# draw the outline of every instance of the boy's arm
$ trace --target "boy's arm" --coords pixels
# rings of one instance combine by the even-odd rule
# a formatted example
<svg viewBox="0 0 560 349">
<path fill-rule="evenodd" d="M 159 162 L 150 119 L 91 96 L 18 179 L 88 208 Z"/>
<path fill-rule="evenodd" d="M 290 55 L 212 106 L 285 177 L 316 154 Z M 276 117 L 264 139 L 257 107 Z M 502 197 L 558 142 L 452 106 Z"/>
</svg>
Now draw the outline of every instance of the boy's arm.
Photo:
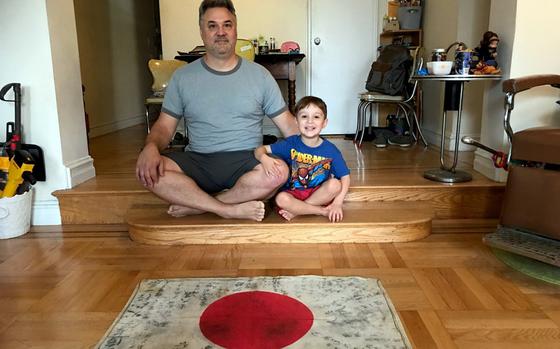
<svg viewBox="0 0 560 349">
<path fill-rule="evenodd" d="M 261 146 L 260 146 L 254 150 L 254 155 L 257 160 L 259 160 L 259 162 L 263 162 L 261 160 L 262 157 L 267 155 L 267 154 L 271 153 L 271 149 L 269 145 L 263 145 Z"/>
<path fill-rule="evenodd" d="M 270 145 L 264 145 L 259 147 L 254 150 L 254 155 L 257 160 L 262 164 L 264 169 L 267 176 L 280 176 L 281 174 L 280 168 L 284 165 L 282 160 L 270 157 L 268 154 L 272 152 Z"/>
<path fill-rule="evenodd" d="M 335 203 L 339 205 L 342 205 L 345 197 L 349 189 L 350 183 L 350 175 L 346 175 L 340 178 L 340 179 L 342 187 L 341 190 L 338 195 L 334 198 L 333 203 Z"/>
<path fill-rule="evenodd" d="M 340 178 L 341 186 L 341 190 L 337 196 L 333 200 L 331 204 L 326 207 L 328 211 L 328 217 L 331 222 L 340 222 L 343 218 L 343 211 L 342 207 L 344 198 L 349 188 L 350 182 L 350 175 L 346 175 Z"/>
</svg>

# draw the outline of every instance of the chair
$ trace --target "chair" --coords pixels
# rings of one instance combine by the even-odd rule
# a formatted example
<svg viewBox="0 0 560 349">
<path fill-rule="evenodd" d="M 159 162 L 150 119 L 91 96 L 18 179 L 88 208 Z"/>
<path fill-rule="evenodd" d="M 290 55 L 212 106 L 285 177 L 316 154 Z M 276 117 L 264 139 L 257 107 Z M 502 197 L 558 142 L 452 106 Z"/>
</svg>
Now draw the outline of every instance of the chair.
<svg viewBox="0 0 560 349">
<path fill-rule="evenodd" d="M 242 39 L 237 39 L 235 50 L 235 53 L 240 56 L 248 60 L 253 61 L 254 61 L 255 55 L 255 50 L 253 45 L 251 41 L 250 40 Z"/>
<path fill-rule="evenodd" d="M 153 83 L 151 87 L 153 93 L 145 99 L 146 117 L 147 132 L 150 133 L 150 107 L 155 105 L 160 106 L 162 105 L 165 92 L 168 82 L 175 70 L 188 63 L 183 61 L 173 60 L 165 60 L 149 59 L 148 66 L 153 78 Z"/>
<path fill-rule="evenodd" d="M 508 157 L 508 175 L 500 220 L 500 225 L 497 231 L 484 237 L 484 242 L 491 246 L 538 260 L 547 263 L 560 266 L 560 224 L 558 224 L 558 215 L 560 211 L 560 127 L 542 127 L 526 129 L 513 133 L 510 123 L 511 113 L 514 107 L 514 99 L 517 94 L 536 87 L 548 85 L 560 89 L 560 75 L 534 75 L 503 81 L 503 90 L 506 94 L 505 101 L 504 127 L 510 143 L 510 151 Z"/>
<path fill-rule="evenodd" d="M 397 113 L 402 111 L 407 122 L 411 130 L 416 126 L 416 131 L 411 133 L 416 142 L 419 136 L 426 148 L 428 145 L 420 127 L 416 110 L 416 103 L 415 98 L 417 91 L 418 81 L 412 81 L 409 77 L 408 88 L 406 88 L 402 95 L 393 96 L 375 92 L 364 92 L 359 94 L 360 101 L 357 112 L 357 126 L 354 138 L 354 143 L 361 147 L 366 130 L 368 115 L 369 112 L 369 127 L 371 128 L 373 116 L 373 106 L 376 104 L 391 104 L 397 106 Z M 423 58 L 421 57 L 422 47 L 417 47 L 413 54 L 413 63 L 411 68 L 410 77 L 423 66 Z"/>
</svg>

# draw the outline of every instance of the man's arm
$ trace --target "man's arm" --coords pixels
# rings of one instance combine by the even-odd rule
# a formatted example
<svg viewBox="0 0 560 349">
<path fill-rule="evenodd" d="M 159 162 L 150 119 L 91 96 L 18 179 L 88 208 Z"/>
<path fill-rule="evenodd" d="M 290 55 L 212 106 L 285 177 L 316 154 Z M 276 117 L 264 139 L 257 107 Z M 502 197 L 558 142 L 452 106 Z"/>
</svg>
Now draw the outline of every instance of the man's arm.
<svg viewBox="0 0 560 349">
<path fill-rule="evenodd" d="M 284 137 L 288 137 L 299 133 L 295 117 L 291 113 L 288 109 L 286 111 L 273 118 L 272 119 L 273 123 L 279 128 L 281 132 Z"/>
<path fill-rule="evenodd" d="M 174 133 L 179 120 L 163 112 L 162 112 L 157 120 L 154 124 L 149 135 L 147 136 L 144 147 L 138 158 L 136 166 L 136 175 L 138 179 L 144 186 L 151 187 L 158 182 L 160 176 L 164 176 L 164 171 L 163 160 L 159 152 L 166 148 Z"/>
<path fill-rule="evenodd" d="M 157 120 L 151 128 L 150 132 L 146 138 L 145 146 L 152 145 L 157 148 L 158 152 L 166 148 L 171 140 L 177 127 L 179 121 L 180 120 L 164 112 L 161 112 Z"/>
</svg>

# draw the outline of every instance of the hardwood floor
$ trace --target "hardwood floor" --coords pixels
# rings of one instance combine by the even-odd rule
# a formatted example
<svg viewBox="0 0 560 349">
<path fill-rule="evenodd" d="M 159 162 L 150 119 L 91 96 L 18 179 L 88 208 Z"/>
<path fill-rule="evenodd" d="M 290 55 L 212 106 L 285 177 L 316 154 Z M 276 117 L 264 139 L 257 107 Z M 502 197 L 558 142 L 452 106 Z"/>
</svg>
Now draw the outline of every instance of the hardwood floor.
<svg viewBox="0 0 560 349">
<path fill-rule="evenodd" d="M 88 348 L 100 338 L 124 305 L 138 281 L 145 278 L 280 275 L 315 275 L 360 276 L 380 279 L 399 313 L 410 339 L 416 348 L 560 348 L 560 289 L 526 277 L 501 264 L 481 242 L 481 234 L 435 234 L 418 242 L 379 244 L 282 244 L 147 246 L 129 241 L 126 232 L 115 230 L 92 234 L 78 229 L 55 233 L 37 229 L 23 238 L 0 241 L 0 348 Z"/>
<path fill-rule="evenodd" d="M 283 275 L 327 275 L 372 277 L 381 280 L 402 319 L 409 337 L 415 348 L 508 348 L 560 348 L 560 288 L 527 277 L 503 265 L 480 240 L 489 227 L 481 222 L 475 233 L 468 233 L 450 221 L 439 221 L 433 228 L 439 232 L 419 241 L 402 243 L 346 244 L 242 244 L 216 245 L 156 246 L 142 245 L 129 240 L 126 225 L 71 225 L 60 227 L 37 227 L 21 238 L 0 241 L 0 349 L 39 348 L 89 348 L 97 342 L 125 304 L 139 280 L 147 278 Z M 113 135 L 104 138 L 113 141 L 113 148 L 123 141 L 123 148 L 112 149 L 104 144 L 92 142 L 92 150 L 98 174 L 130 174 L 141 142 L 132 138 L 122 139 Z M 387 149 L 384 155 L 380 152 L 365 154 L 383 170 L 397 169 L 402 174 L 428 166 L 436 151 Z M 420 165 L 409 158 L 414 151 L 427 158 Z M 98 153 L 112 154 L 110 158 L 99 157 Z M 468 159 L 460 165 L 469 168 Z M 403 158 L 390 159 L 400 153 Z"/>
</svg>

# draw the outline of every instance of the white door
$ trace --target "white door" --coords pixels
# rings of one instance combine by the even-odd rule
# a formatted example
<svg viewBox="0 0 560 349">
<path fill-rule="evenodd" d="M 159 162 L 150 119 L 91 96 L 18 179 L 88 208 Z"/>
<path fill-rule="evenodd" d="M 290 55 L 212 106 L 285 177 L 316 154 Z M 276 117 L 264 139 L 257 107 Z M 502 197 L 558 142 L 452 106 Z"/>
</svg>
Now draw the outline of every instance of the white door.
<svg viewBox="0 0 560 349">
<path fill-rule="evenodd" d="M 365 83 L 372 62 L 376 56 L 377 36 L 377 0 L 310 0 L 310 43 L 310 93 L 323 99 L 327 103 L 329 123 L 324 134 L 342 134 L 355 132 L 357 107 L 359 102 L 358 93 L 365 90 Z"/>
</svg>

